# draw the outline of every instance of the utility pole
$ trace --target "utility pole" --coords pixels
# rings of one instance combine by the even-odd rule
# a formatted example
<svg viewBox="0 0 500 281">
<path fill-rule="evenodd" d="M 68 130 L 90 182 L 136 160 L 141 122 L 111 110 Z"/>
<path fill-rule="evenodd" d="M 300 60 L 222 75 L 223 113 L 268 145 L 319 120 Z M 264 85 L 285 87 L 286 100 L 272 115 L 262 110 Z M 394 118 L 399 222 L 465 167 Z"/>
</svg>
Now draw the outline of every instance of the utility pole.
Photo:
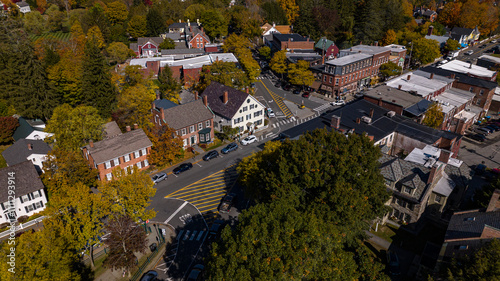
<svg viewBox="0 0 500 281">
<path fill-rule="evenodd" d="M 410 68 L 411 61 L 412 51 L 412 46 L 413 48 L 412 42 L 410 42 L 411 46 L 410 54 L 409 59 L 409 61 L 407 69 Z"/>
</svg>

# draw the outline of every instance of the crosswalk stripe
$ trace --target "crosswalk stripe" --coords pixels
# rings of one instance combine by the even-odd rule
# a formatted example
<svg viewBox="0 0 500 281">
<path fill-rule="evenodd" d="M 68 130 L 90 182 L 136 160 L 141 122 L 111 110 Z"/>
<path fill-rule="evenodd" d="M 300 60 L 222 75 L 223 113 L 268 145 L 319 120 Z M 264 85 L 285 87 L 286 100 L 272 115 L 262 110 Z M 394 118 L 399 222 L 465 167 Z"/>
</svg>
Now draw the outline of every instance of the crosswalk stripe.
<svg viewBox="0 0 500 281">
<path fill-rule="evenodd" d="M 190 203 L 194 204 L 194 203 L 206 200 L 207 199 L 218 198 L 220 197 L 226 193 L 225 191 L 221 190 L 221 192 L 219 192 L 216 194 L 212 196 L 206 197 L 203 195 L 196 197 L 192 198 L 194 199 L 202 197 L 204 198 L 197 200 L 190 200 Z M 215 193 L 210 194 L 211 195 Z M 218 200 L 220 199 L 216 199 Z"/>
<path fill-rule="evenodd" d="M 176 239 L 179 240 L 180 238 L 181 236 L 182 238 L 182 235 L 184 231 L 185 230 L 181 230 L 177 236 Z"/>
<path fill-rule="evenodd" d="M 187 230 L 185 236 L 184 234 L 183 240 L 187 240 L 189 238 L 190 230 Z"/>
<path fill-rule="evenodd" d="M 204 233 L 204 231 L 200 231 L 200 232 L 196 240 L 197 241 L 199 241 L 202 236 Z"/>
<path fill-rule="evenodd" d="M 192 241 L 195 237 L 198 231 L 193 231 L 193 232 L 189 240 L 190 241 Z"/>
</svg>

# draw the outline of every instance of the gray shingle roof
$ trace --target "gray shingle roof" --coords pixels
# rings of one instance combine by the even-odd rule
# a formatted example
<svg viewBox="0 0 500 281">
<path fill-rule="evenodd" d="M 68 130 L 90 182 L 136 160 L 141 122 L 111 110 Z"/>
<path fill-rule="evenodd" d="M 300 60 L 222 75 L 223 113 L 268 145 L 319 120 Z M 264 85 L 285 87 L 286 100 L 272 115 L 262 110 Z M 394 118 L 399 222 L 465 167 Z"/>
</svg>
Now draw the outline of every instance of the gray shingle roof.
<svg viewBox="0 0 500 281">
<path fill-rule="evenodd" d="M 281 42 L 288 41 L 288 39 L 292 40 L 293 41 L 297 41 L 301 42 L 302 41 L 307 41 L 308 38 L 305 37 L 295 33 L 289 34 L 287 34 L 273 33 L 273 39 L 276 39 Z"/>
<path fill-rule="evenodd" d="M 104 137 L 107 138 L 111 138 L 116 136 L 122 134 L 122 133 L 118 125 L 115 121 L 113 121 L 106 123 L 104 126 Z"/>
<path fill-rule="evenodd" d="M 163 38 L 159 37 L 139 37 L 137 43 L 140 47 L 141 46 L 147 43 L 148 41 L 157 45 L 157 46 L 163 42 Z"/>
<path fill-rule="evenodd" d="M 385 85 L 381 85 L 379 86 L 365 91 L 364 95 L 369 96 L 376 99 L 382 98 L 384 101 L 402 106 L 403 108 L 407 108 L 420 102 L 423 98 L 419 96 L 413 95 L 408 92 L 400 90 L 396 88 L 389 87 Z"/>
<path fill-rule="evenodd" d="M 42 140 L 32 140 L 20 139 L 1 153 L 9 166 L 15 165 L 22 162 L 26 161 L 28 156 L 35 154 L 47 154 L 51 149 L 49 145 Z M 29 151 L 28 144 L 32 144 L 32 149 Z"/>
<path fill-rule="evenodd" d="M 163 110 L 168 109 L 179 105 L 169 100 L 163 99 L 159 99 L 161 100 L 155 100 L 154 103 L 156 108 L 162 108 L 165 109 Z"/>
<path fill-rule="evenodd" d="M 164 111 L 165 119 L 164 121 L 168 124 L 168 126 L 176 130 L 190 126 L 213 118 L 213 114 L 208 108 L 204 106 L 203 101 L 200 99 L 185 104 L 174 107 L 169 108 Z"/>
<path fill-rule="evenodd" d="M 226 86 L 217 82 L 212 81 L 210 85 L 205 89 L 201 96 L 207 96 L 208 102 L 208 106 L 214 113 L 219 115 L 227 119 L 231 119 L 237 112 L 243 103 L 250 95 L 238 90 L 231 87 Z M 228 101 L 225 105 L 223 102 L 223 95 L 226 90 L 228 93 Z"/>
<path fill-rule="evenodd" d="M 476 212 L 471 212 L 455 214 L 451 217 L 445 236 L 445 241 L 451 239 L 479 238 L 485 227 L 486 226 L 492 227 L 500 230 L 500 211 L 488 212 L 484 212 L 478 211 Z"/>
<path fill-rule="evenodd" d="M 23 161 L 23 162 L 1 169 L 0 170 L 0 180 L 1 184 L 0 197 L 0 203 L 4 203 L 8 201 L 7 183 L 9 177 L 9 173 L 14 172 L 15 189 L 15 196 L 19 197 L 27 194 L 45 188 L 37 172 L 35 167 L 31 161 Z"/>
<path fill-rule="evenodd" d="M 35 130 L 40 130 L 31 126 L 27 120 L 22 117 L 19 117 L 18 120 L 19 123 L 19 127 L 17 127 L 12 137 L 13 137 L 14 140 L 17 141 L 26 137 L 30 134 Z"/>
<path fill-rule="evenodd" d="M 130 153 L 153 145 L 142 129 L 137 129 L 114 137 L 109 139 L 102 140 L 94 143 L 94 147 L 90 147 L 90 145 L 85 145 L 89 152 L 92 156 L 96 164 L 100 164 L 110 160 Z"/>
</svg>

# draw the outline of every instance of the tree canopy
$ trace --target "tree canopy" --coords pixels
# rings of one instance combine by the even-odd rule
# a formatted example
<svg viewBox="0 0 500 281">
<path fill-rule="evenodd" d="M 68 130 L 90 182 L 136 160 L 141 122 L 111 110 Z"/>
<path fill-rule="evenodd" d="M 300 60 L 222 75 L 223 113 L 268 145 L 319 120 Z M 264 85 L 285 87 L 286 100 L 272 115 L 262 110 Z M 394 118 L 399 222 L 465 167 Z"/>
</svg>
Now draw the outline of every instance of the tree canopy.
<svg viewBox="0 0 500 281">
<path fill-rule="evenodd" d="M 428 109 L 425 114 L 425 116 L 422 122 L 423 124 L 428 126 L 432 128 L 439 128 L 443 122 L 444 114 L 442 111 L 442 106 L 437 103 L 433 103 Z"/>
</svg>

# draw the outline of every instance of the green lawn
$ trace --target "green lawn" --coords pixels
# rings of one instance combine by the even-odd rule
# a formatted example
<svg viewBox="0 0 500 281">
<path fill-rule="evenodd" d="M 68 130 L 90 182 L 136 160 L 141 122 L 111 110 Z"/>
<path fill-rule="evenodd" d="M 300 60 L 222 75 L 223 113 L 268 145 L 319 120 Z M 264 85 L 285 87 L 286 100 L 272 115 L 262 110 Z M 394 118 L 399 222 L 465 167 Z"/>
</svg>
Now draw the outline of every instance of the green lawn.
<svg viewBox="0 0 500 281">
<path fill-rule="evenodd" d="M 387 241 L 392 243 L 394 238 L 396 238 L 396 234 L 398 230 L 399 229 L 392 225 L 381 225 L 379 224 L 377 233 L 376 231 L 375 233 L 375 227 L 374 225 L 370 231 L 373 234 Z"/>
<path fill-rule="evenodd" d="M 10 146 L 11 145 L 0 145 L 0 168 L 4 168 L 8 166 L 7 165 L 5 160 L 1 154 L 1 152 L 3 152 L 6 148 Z"/>
</svg>

